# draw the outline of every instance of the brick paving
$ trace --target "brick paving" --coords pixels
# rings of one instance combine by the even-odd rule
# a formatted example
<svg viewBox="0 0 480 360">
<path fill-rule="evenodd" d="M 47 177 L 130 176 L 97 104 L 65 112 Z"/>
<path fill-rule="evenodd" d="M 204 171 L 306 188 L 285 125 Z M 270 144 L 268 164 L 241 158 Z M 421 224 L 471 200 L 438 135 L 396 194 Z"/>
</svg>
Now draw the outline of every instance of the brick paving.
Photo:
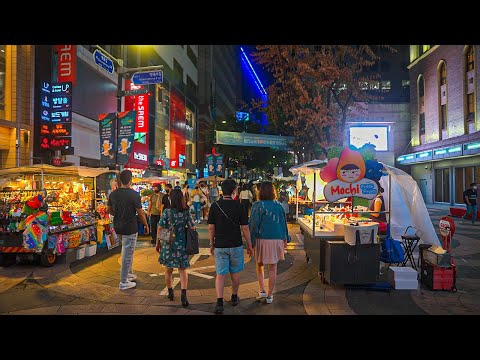
<svg viewBox="0 0 480 360">
<path fill-rule="evenodd" d="M 133 268 L 138 277 L 136 288 L 123 291 L 118 290 L 120 266 L 120 249 L 116 248 L 108 252 L 68 264 L 57 264 L 50 269 L 30 264 L 18 264 L 0 269 L 0 314 L 91 315 L 125 314 L 149 315 L 212 315 L 216 299 L 214 258 L 208 254 L 208 233 L 205 224 L 199 227 L 201 252 L 191 258 L 188 297 L 190 304 L 186 309 L 182 307 L 180 301 L 180 284 L 175 285 L 175 301 L 169 301 L 165 295 L 164 267 L 158 263 L 158 256 L 150 242 L 148 237 L 140 238 L 135 254 Z M 227 277 L 224 297 L 225 315 L 353 315 L 400 314 L 411 315 L 434 314 L 442 315 L 453 314 L 480 314 L 480 238 L 476 227 L 457 221 L 457 232 L 452 242 L 452 251 L 458 265 L 457 292 L 434 292 L 421 287 L 416 291 L 396 290 L 386 292 L 352 289 L 339 285 L 324 284 L 312 266 L 306 264 L 302 238 L 298 225 L 289 225 L 293 241 L 289 246 L 285 261 L 280 262 L 273 304 L 268 304 L 256 300 L 258 288 L 254 261 L 245 256 L 245 270 L 242 274 L 239 294 L 240 302 L 235 308 L 230 305 L 230 281 Z M 440 217 L 449 212 L 443 208 L 431 208 L 430 212 L 435 228 Z M 179 273 L 174 271 L 174 283 Z"/>
</svg>

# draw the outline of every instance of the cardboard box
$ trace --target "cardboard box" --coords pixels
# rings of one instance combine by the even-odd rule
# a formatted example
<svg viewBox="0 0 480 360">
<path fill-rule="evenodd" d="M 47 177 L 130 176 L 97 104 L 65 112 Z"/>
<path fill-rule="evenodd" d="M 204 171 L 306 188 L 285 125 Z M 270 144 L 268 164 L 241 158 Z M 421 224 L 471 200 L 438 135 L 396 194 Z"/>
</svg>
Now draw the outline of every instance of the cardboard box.
<svg viewBox="0 0 480 360">
<path fill-rule="evenodd" d="M 391 284 L 394 289 L 399 290 L 417 290 L 418 288 L 418 280 L 416 279 L 414 280 L 396 280 L 392 283 Z"/>
<path fill-rule="evenodd" d="M 401 280 L 417 280 L 418 276 L 418 274 L 416 270 L 415 270 L 411 267 L 389 267 L 388 272 L 388 278 L 390 283 L 393 284 L 394 281 Z"/>
<path fill-rule="evenodd" d="M 85 256 L 85 246 L 83 245 L 77 248 L 76 259 L 79 260 L 84 258 Z"/>
</svg>

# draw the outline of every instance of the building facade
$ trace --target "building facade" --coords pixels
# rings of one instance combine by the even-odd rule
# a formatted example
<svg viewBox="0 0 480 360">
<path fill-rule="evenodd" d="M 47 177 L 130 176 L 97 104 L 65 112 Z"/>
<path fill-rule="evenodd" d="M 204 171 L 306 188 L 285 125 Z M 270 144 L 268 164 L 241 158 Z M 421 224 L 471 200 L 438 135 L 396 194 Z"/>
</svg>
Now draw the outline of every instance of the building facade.
<svg viewBox="0 0 480 360">
<path fill-rule="evenodd" d="M 480 89 L 476 78 L 480 75 L 478 66 L 480 46 L 476 45 L 410 45 L 410 62 L 409 69 L 411 89 L 410 93 L 411 127 L 411 146 L 407 153 L 397 158 L 397 163 L 410 166 L 412 175 L 418 183 L 426 202 L 430 203 L 463 204 L 462 192 L 473 182 L 480 181 L 480 136 L 478 118 L 480 107 L 478 95 Z"/>
<path fill-rule="evenodd" d="M 199 176 L 204 177 L 203 169 L 206 167 L 205 154 L 211 153 L 211 149 L 214 143 L 214 133 L 216 121 L 222 122 L 234 118 L 238 108 L 237 104 L 241 98 L 240 87 L 239 57 L 240 55 L 238 46 L 232 45 L 199 45 L 199 113 L 198 162 Z"/>
<path fill-rule="evenodd" d="M 380 59 L 373 65 L 371 71 L 380 74 L 380 78 L 372 81 L 366 85 L 364 90 L 381 98 L 377 100 L 358 104 L 348 116 L 345 142 L 359 147 L 368 142 L 375 144 L 377 152 L 377 159 L 388 165 L 395 166 L 395 158 L 403 153 L 409 144 L 410 136 L 410 113 L 409 104 L 410 98 L 409 91 L 410 85 L 408 69 L 409 50 L 407 45 L 393 45 L 395 52 L 379 48 L 375 50 Z"/>
<path fill-rule="evenodd" d="M 34 83 L 34 67 L 35 59 L 34 46 L 28 45 L 0 45 L 0 168 L 8 168 L 31 164 L 33 155 L 32 141 L 33 131 L 33 113 L 34 105 L 33 101 Z"/>
</svg>

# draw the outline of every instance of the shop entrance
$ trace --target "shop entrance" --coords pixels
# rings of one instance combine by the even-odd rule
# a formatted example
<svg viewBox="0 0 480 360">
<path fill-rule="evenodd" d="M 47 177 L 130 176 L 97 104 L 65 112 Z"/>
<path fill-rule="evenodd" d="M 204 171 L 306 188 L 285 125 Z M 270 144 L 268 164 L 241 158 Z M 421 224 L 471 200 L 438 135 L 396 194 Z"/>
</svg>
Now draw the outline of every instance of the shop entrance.
<svg viewBox="0 0 480 360">
<path fill-rule="evenodd" d="M 427 203 L 426 195 L 427 191 L 427 180 L 425 179 L 420 179 L 420 188 L 424 202 Z"/>
</svg>

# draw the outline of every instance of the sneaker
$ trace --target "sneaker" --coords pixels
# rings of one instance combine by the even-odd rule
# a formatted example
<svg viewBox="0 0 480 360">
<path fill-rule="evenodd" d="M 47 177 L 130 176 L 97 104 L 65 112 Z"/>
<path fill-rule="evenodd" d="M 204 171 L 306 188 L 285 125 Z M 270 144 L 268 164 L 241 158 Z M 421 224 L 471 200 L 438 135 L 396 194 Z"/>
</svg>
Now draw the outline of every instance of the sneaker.
<svg viewBox="0 0 480 360">
<path fill-rule="evenodd" d="M 262 300 L 267 298 L 267 294 L 265 290 L 262 291 L 258 293 L 260 294 L 257 296 L 257 300 Z"/>
<path fill-rule="evenodd" d="M 223 303 L 221 304 L 217 302 L 216 307 L 215 305 L 214 313 L 217 314 L 222 314 L 224 310 Z"/>
<path fill-rule="evenodd" d="M 238 295 L 234 297 L 233 293 L 232 295 L 231 300 L 231 305 L 234 306 L 238 305 L 239 301 L 239 299 Z"/>
<path fill-rule="evenodd" d="M 127 276 L 127 280 L 130 281 L 135 281 L 137 279 L 137 275 L 132 273 L 133 274 L 128 274 Z"/>
<path fill-rule="evenodd" d="M 273 295 L 269 296 L 267 296 L 266 301 L 267 304 L 271 304 L 273 301 Z"/>
<path fill-rule="evenodd" d="M 125 283 L 121 282 L 120 281 L 119 288 L 121 290 L 125 290 L 136 287 L 136 283 L 128 280 Z"/>
</svg>

